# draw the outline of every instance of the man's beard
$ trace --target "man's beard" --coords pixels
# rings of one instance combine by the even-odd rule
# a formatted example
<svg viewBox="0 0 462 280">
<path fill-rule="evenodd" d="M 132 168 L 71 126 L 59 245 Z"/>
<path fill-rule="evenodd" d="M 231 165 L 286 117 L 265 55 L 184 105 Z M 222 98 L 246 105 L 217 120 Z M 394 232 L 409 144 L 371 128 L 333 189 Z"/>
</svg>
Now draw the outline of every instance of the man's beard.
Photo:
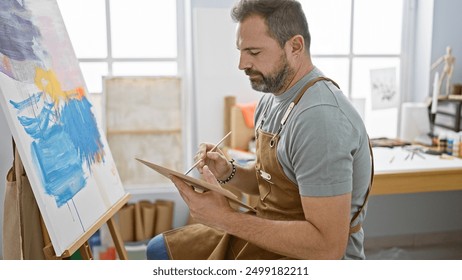
<svg viewBox="0 0 462 280">
<path fill-rule="evenodd" d="M 293 70 L 288 65 L 286 57 L 282 55 L 281 62 L 280 66 L 275 73 L 271 74 L 265 75 L 258 71 L 254 71 L 249 69 L 244 72 L 248 75 L 259 75 L 261 78 L 261 80 L 251 80 L 251 85 L 254 90 L 263 92 L 268 93 L 280 93 L 286 87 L 289 80 L 288 78 L 293 74 Z"/>
</svg>

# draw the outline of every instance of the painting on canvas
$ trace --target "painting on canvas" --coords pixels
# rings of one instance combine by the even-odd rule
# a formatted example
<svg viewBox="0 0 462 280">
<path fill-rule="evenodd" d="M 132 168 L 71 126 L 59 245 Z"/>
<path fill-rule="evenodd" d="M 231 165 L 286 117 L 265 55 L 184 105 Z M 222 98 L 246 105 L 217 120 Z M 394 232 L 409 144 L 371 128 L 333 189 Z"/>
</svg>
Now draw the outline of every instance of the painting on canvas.
<svg viewBox="0 0 462 280">
<path fill-rule="evenodd" d="M 125 195 L 124 189 L 105 137 L 94 115 L 92 106 L 87 97 L 87 90 L 57 4 L 55 0 L 1 0 L 0 5 L 0 99 L 1 109 L 7 120 L 53 245 L 55 253 L 59 256 Z"/>
</svg>

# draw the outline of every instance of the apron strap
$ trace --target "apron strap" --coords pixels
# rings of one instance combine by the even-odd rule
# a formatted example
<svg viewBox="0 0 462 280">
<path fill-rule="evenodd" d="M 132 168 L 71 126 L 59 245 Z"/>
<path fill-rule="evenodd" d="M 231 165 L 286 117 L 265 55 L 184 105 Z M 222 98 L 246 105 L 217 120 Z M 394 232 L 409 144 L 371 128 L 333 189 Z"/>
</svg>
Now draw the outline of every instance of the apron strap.
<svg viewBox="0 0 462 280">
<path fill-rule="evenodd" d="M 288 118 L 292 110 L 298 103 L 304 94 L 307 90 L 309 88 L 319 81 L 324 80 L 332 82 L 337 88 L 339 88 L 338 84 L 334 82 L 334 81 L 326 77 L 317 77 L 317 78 L 310 80 L 300 91 L 297 97 L 291 103 L 285 113 L 281 121 L 281 125 L 279 130 L 281 130 L 283 125 L 284 125 Z"/>
<path fill-rule="evenodd" d="M 374 160 L 372 147 L 370 139 L 368 138 L 370 154 L 371 156 L 371 176 L 369 185 L 363 204 L 355 214 L 352 219 L 350 223 L 350 228 L 349 233 L 350 235 L 357 232 L 361 229 L 363 223 L 359 223 L 354 226 L 351 226 L 354 222 L 359 216 L 365 207 L 367 203 L 371 189 L 372 189 L 373 180 L 374 176 Z"/>
<path fill-rule="evenodd" d="M 309 88 L 319 81 L 324 80 L 326 80 L 332 82 L 336 87 L 340 89 L 340 88 L 337 83 L 329 78 L 325 77 L 317 77 L 317 78 L 310 80 L 302 89 L 299 94 L 293 102 L 295 106 L 299 101 L 308 88 Z"/>
<path fill-rule="evenodd" d="M 283 118 L 281 120 L 280 125 L 277 131 L 273 137 L 270 143 L 270 144 L 272 148 L 275 142 L 275 138 L 278 136 L 286 122 L 292 110 L 298 103 L 304 94 L 307 90 L 309 88 L 319 81 L 324 80 L 332 82 L 336 87 L 340 89 L 340 88 L 337 83 L 330 79 L 331 78 L 323 77 L 322 76 L 313 79 L 308 82 L 299 92 L 298 96 L 291 103 L 284 114 Z"/>
<path fill-rule="evenodd" d="M 15 170 L 16 172 L 15 164 L 17 159 L 16 158 L 16 144 L 13 137 L 12 138 L 12 146 L 13 158 L 12 171 L 13 181 L 16 181 L 16 174 Z"/>
</svg>

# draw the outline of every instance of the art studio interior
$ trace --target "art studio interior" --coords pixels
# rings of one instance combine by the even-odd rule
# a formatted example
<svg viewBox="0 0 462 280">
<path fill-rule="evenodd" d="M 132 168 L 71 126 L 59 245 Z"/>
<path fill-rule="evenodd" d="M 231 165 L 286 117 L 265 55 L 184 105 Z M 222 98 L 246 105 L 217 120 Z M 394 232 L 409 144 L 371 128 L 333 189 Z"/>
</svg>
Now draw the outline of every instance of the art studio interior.
<svg viewBox="0 0 462 280">
<path fill-rule="evenodd" d="M 69 138 L 82 140 L 95 130 L 101 130 L 101 142 L 94 143 L 95 149 L 105 147 L 97 156 L 86 156 L 84 151 L 77 156 L 84 167 L 104 158 L 113 165 L 107 168 L 92 168 L 89 174 L 77 177 L 76 173 L 68 180 L 106 185 L 94 193 L 83 188 L 57 194 L 63 174 L 46 173 L 57 178 L 39 195 L 37 190 L 44 181 L 28 175 L 33 192 L 29 199 L 37 198 L 39 212 L 33 228 L 47 227 L 55 252 L 68 253 L 74 238 L 86 237 L 94 259 L 119 259 L 111 236 L 114 223 L 119 230 L 128 259 L 146 260 L 146 243 L 157 234 L 193 223 L 188 207 L 170 179 L 137 160 L 145 160 L 184 174 L 195 162 L 195 154 L 200 143 L 220 143 L 219 148 L 242 167 L 255 161 L 255 109 L 264 94 L 251 88 L 249 79 L 239 67 L 240 53 L 236 46 L 236 24 L 229 15 L 235 0 L 171 0 L 167 1 L 133 0 L 129 1 L 99 0 L 72 1 L 66 0 L 25 0 L 24 6 L 11 4 L 17 0 L 2 1 L 12 11 L 0 11 L 0 35 L 4 34 L 10 15 L 30 6 L 32 15 L 43 6 L 52 5 L 48 17 L 41 17 L 34 32 L 47 33 L 39 26 L 62 26 L 59 32 L 42 42 L 43 51 L 35 47 L 32 60 L 45 59 L 58 45 L 62 55 L 56 73 L 36 71 L 35 77 L 45 81 L 38 88 L 45 93 L 52 86 L 54 96 L 44 103 L 50 118 L 65 117 L 76 110 L 91 112 L 96 125 L 83 127 L 71 121 L 67 124 L 77 131 Z M 396 259 L 462 259 L 462 39 L 460 35 L 462 0 L 337 0 L 321 1 L 299 0 L 306 15 L 312 40 L 310 51 L 313 64 L 335 81 L 362 118 L 371 141 L 374 158 L 374 179 L 367 206 L 367 214 L 363 224 L 365 259 L 389 260 Z M 17 123 L 27 126 L 19 115 L 29 111 L 30 102 L 43 98 L 38 92 L 27 99 L 14 98 L 5 93 L 16 90 L 15 82 L 31 73 L 17 70 L 28 66 L 26 57 L 16 57 L 0 44 L 0 91 L 3 95 L 0 119 L 0 241 L 0 259 L 4 259 L 6 233 L 22 213 L 11 214 L 11 191 L 7 176 L 12 167 L 22 163 L 26 173 L 37 164 L 42 166 L 71 164 L 70 159 L 44 153 L 50 140 L 31 131 L 33 127 L 19 131 Z M 75 225 L 66 222 L 69 217 L 82 217 L 78 227 L 89 228 L 108 213 L 112 216 L 109 227 L 102 222 L 90 237 L 78 230 L 67 235 L 65 231 Z M 81 104 L 67 102 L 61 114 L 53 115 L 53 103 L 65 96 L 77 96 Z M 89 197 L 99 206 L 85 212 L 86 199 L 72 197 L 79 193 Z M 64 148 L 68 143 L 54 129 L 48 134 Z M 246 204 L 255 203 L 254 197 L 239 193 L 233 193 Z M 57 205 L 55 211 L 43 213 L 49 204 Z M 64 71 L 69 81 L 60 80 L 59 71 Z M 194 169 L 188 176 L 199 178 L 199 173 Z M 73 86 L 78 79 L 84 81 L 80 87 Z M 32 157 L 27 151 L 43 151 Z M 70 258 L 82 257 L 75 251 Z M 119 211 L 110 213 L 115 204 Z M 117 184 L 116 192 L 110 185 Z M 84 145 L 89 151 L 93 145 Z"/>
</svg>

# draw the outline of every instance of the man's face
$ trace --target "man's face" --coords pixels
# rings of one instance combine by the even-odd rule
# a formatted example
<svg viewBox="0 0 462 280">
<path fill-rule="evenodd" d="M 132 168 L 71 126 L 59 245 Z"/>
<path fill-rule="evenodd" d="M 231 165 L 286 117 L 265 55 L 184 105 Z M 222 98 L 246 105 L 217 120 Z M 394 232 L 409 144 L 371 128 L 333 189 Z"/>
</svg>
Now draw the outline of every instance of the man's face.
<svg viewBox="0 0 462 280">
<path fill-rule="evenodd" d="M 263 19 L 258 16 L 250 16 L 240 23 L 237 32 L 237 47 L 240 51 L 240 56 L 239 69 L 244 70 L 249 77 L 253 89 L 264 92 L 279 94 L 285 91 L 294 73 L 288 62 L 286 52 L 279 45 L 277 41 L 268 35 L 267 27 Z"/>
</svg>

